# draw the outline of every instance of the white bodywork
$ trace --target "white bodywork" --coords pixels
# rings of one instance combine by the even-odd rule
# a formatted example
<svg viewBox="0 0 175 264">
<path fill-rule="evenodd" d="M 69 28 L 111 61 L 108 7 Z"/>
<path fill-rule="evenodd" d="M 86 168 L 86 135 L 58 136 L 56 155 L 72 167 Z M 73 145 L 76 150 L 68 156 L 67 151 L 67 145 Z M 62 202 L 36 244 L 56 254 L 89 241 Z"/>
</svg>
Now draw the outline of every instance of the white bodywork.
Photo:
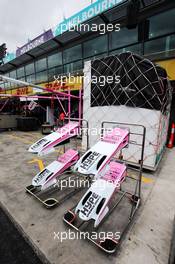
<svg viewBox="0 0 175 264">
<path fill-rule="evenodd" d="M 89 221 L 91 219 L 95 220 L 94 227 L 97 227 L 108 212 L 109 210 L 108 205 L 115 191 L 119 189 L 121 184 L 122 184 L 126 176 L 126 166 L 127 165 L 112 161 L 104 168 L 99 177 L 99 179 L 94 182 L 89 189 L 82 198 L 76 207 L 75 212 L 75 214 L 77 214 L 81 220 L 85 221 Z"/>
<path fill-rule="evenodd" d="M 57 178 L 54 178 L 47 183 L 49 184 L 46 184 L 47 178 L 51 178 L 52 177 L 61 170 L 62 166 L 62 164 L 60 162 L 56 161 L 54 161 L 35 176 L 32 181 L 32 185 L 36 187 L 40 186 L 44 188 L 41 189 L 45 189 L 47 188 L 51 185 L 55 184 L 57 182 L 56 179 Z"/>
<path fill-rule="evenodd" d="M 114 153 L 116 149 L 116 145 L 105 142 L 100 141 L 94 145 L 89 151 L 84 154 L 82 158 L 78 161 L 74 167 L 75 172 L 77 169 L 79 173 L 86 174 L 91 174 L 95 175 L 97 174 L 99 169 L 97 167 L 100 160 L 104 157 L 106 157 L 105 160 L 108 160 L 110 157 L 112 152 L 113 153 Z M 83 158 L 84 156 L 90 154 L 88 157 L 90 158 L 83 161 Z"/>
<path fill-rule="evenodd" d="M 79 156 L 77 151 L 70 149 L 58 158 L 58 160 L 54 161 L 45 168 L 34 177 L 32 181 L 32 185 L 35 187 L 40 187 L 42 191 L 43 190 L 46 189 L 57 182 L 57 177 L 67 169 L 69 168 L 78 160 Z"/>
<path fill-rule="evenodd" d="M 104 217 L 108 211 L 109 210 L 107 206 L 108 203 L 111 196 L 114 192 L 116 188 L 116 186 L 112 183 L 106 181 L 102 179 L 99 179 L 93 184 L 86 194 L 81 200 L 78 204 L 75 211 L 75 214 L 78 214 L 79 218 L 83 220 L 83 221 L 87 221 L 91 219 L 95 220 L 95 222 L 94 227 L 98 226 L 98 225 Z M 101 207 L 100 204 L 104 198 L 105 202 L 104 203 Z M 98 207 L 100 208 L 98 212 Z M 88 197 L 87 201 L 86 199 Z"/>
<path fill-rule="evenodd" d="M 39 140 L 31 146 L 29 147 L 28 151 L 32 153 L 38 154 L 40 156 L 45 155 L 49 153 L 54 151 L 54 147 L 68 139 L 72 137 L 77 135 L 79 132 L 79 123 L 77 122 L 69 122 L 69 123 L 60 128 L 56 131 L 45 137 Z"/>
<path fill-rule="evenodd" d="M 41 156 L 48 153 L 55 150 L 54 149 L 53 147 L 46 151 L 43 151 L 43 148 L 50 144 L 50 143 L 55 141 L 57 140 L 59 136 L 57 132 L 54 132 L 50 134 L 39 140 L 30 147 L 28 151 L 30 152 L 39 154 Z"/>
<path fill-rule="evenodd" d="M 98 178 L 98 174 L 116 153 L 127 145 L 128 145 L 129 135 L 129 131 L 125 129 L 116 128 L 111 131 L 112 134 L 107 134 L 80 158 L 74 167 L 74 171 L 78 172 L 85 175 L 93 175 Z"/>
</svg>

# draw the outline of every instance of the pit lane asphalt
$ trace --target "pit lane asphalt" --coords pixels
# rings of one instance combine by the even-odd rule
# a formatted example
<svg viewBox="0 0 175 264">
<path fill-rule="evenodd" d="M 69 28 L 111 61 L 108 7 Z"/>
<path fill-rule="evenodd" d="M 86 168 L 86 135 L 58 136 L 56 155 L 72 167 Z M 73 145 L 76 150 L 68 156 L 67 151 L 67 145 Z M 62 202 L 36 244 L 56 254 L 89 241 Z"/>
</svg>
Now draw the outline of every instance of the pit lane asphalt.
<svg viewBox="0 0 175 264">
<path fill-rule="evenodd" d="M 25 240 L 4 211 L 0 208 L 0 263 L 3 264 L 24 264 L 22 263 L 29 264 L 42 264 L 42 263 L 28 243 Z"/>
</svg>

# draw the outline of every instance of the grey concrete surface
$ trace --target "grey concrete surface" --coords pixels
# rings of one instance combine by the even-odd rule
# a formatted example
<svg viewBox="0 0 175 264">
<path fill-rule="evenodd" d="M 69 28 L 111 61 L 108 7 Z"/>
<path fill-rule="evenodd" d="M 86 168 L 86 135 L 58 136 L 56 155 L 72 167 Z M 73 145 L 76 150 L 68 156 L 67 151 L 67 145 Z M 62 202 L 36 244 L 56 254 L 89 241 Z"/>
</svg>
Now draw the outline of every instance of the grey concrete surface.
<svg viewBox="0 0 175 264">
<path fill-rule="evenodd" d="M 151 192 L 142 208 L 141 214 L 130 233 L 129 239 L 125 242 L 116 262 L 122 264 L 132 263 L 139 264 L 143 263 L 156 264 L 167 264 L 169 255 L 170 245 L 173 227 L 173 221 L 175 213 L 175 149 L 167 150 L 164 156 L 160 166 L 159 172 L 158 174 Z"/>
<path fill-rule="evenodd" d="M 31 184 L 31 179 L 39 170 L 37 163 L 29 163 L 39 158 L 27 152 L 27 147 L 42 136 L 38 133 L 8 132 L 4 132 L 0 134 L 0 201 L 23 232 L 33 245 L 38 253 L 45 256 L 48 261 L 53 264 L 63 264 L 67 263 L 71 264 L 78 263 L 115 264 L 124 264 L 133 262 L 136 264 L 167 264 L 173 218 L 175 211 L 175 187 L 174 180 L 175 174 L 174 172 L 175 164 L 174 160 L 175 156 L 175 150 L 167 151 L 163 158 L 159 172 L 154 174 L 146 173 L 142 175 L 147 178 L 142 183 L 143 196 L 142 203 L 134 224 L 130 230 L 118 254 L 111 256 L 106 255 L 85 240 L 66 240 L 61 243 L 59 239 L 54 239 L 54 232 L 68 231 L 68 227 L 64 225 L 62 218 L 67 209 L 71 208 L 79 200 L 80 194 L 70 199 L 60 206 L 52 210 L 47 210 L 39 203 L 25 193 L 25 187 Z M 42 158 L 44 165 L 47 165 L 56 158 L 56 153 L 53 153 L 48 156 Z"/>
</svg>

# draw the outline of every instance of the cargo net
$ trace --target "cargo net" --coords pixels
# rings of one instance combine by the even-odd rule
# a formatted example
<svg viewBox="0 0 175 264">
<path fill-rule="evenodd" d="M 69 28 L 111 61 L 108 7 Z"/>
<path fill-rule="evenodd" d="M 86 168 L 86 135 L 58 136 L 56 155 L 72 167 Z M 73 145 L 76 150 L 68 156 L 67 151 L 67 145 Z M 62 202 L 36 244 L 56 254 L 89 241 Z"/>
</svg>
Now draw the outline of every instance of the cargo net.
<svg viewBox="0 0 175 264">
<path fill-rule="evenodd" d="M 171 98 L 171 89 L 168 84 L 166 71 L 157 65 L 153 64 L 150 60 L 147 59 L 134 54 L 130 52 L 128 52 L 114 55 L 101 59 L 97 59 L 91 62 L 91 107 L 100 106 L 123 105 L 131 107 L 136 107 L 150 109 L 159 110 L 164 114 L 170 102 Z"/>
<path fill-rule="evenodd" d="M 146 58 L 141 57 L 130 52 L 127 52 L 116 55 L 94 60 L 90 62 L 86 62 L 84 72 L 85 76 L 84 84 L 83 107 L 84 118 L 88 120 L 90 129 L 100 128 L 100 124 L 104 121 L 115 121 L 123 123 L 129 123 L 143 125 L 147 128 L 145 147 L 147 151 L 143 160 L 149 165 L 153 156 L 159 156 L 156 154 L 161 154 L 166 141 L 171 100 L 172 90 L 167 77 L 166 71 Z M 129 147 L 126 151 L 128 154 L 127 159 L 137 163 L 139 159 L 139 147 L 133 147 L 129 145 Z M 99 138 L 100 132 L 98 136 L 94 135 L 90 136 L 90 145 L 92 146 Z M 131 137 L 131 141 L 139 141 L 139 139 Z M 107 77 L 110 83 L 106 81 Z"/>
</svg>

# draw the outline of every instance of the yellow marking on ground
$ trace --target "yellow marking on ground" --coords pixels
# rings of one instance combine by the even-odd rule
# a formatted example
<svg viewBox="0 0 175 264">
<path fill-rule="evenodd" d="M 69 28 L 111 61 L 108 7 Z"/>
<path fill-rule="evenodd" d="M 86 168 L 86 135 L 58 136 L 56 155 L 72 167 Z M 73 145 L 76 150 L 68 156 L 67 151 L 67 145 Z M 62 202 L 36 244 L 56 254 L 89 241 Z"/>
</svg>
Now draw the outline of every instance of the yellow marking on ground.
<svg viewBox="0 0 175 264">
<path fill-rule="evenodd" d="M 142 176 L 142 182 L 147 183 L 152 183 L 155 181 L 153 179 L 146 177 Z M 136 174 L 131 173 L 133 174 L 130 173 L 127 175 L 135 179 L 139 178 L 136 176 Z"/>
<path fill-rule="evenodd" d="M 39 169 L 41 172 L 44 168 L 44 165 L 42 160 L 40 159 L 34 159 L 28 162 L 30 164 L 34 163 L 38 163 Z"/>
<path fill-rule="evenodd" d="M 142 181 L 145 183 L 153 183 L 155 181 L 153 179 L 142 176 Z"/>
<path fill-rule="evenodd" d="M 61 155 L 64 154 L 64 148 L 60 148 L 62 149 L 57 149 L 54 151 Z"/>
</svg>

